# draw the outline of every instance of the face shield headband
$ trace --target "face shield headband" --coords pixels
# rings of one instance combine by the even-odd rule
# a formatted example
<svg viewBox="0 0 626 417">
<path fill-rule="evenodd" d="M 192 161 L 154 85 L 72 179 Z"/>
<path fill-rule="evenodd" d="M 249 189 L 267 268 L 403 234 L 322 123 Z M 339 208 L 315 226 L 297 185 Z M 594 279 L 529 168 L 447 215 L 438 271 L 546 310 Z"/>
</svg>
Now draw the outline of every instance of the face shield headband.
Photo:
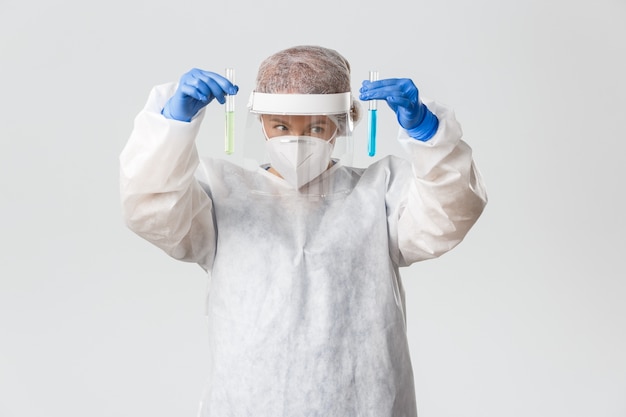
<svg viewBox="0 0 626 417">
<path fill-rule="evenodd" d="M 352 100 L 350 92 L 331 94 L 276 94 L 252 92 L 249 100 L 248 107 L 251 113 L 260 114 L 304 115 L 320 115 L 349 114 Z"/>
</svg>

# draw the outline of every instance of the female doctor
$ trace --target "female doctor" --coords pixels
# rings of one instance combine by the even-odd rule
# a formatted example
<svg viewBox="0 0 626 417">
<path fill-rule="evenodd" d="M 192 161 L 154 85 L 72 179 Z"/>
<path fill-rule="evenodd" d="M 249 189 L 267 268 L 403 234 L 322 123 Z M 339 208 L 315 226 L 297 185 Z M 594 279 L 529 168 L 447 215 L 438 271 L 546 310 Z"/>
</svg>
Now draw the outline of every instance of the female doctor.
<svg viewBox="0 0 626 417">
<path fill-rule="evenodd" d="M 482 213 L 487 199 L 481 177 L 474 165 L 470 148 L 462 139 L 462 131 L 451 110 L 435 102 L 424 103 L 410 78 L 362 82 L 360 100 L 384 100 L 397 115 L 400 141 L 407 158 L 388 156 L 365 168 L 353 168 L 332 155 L 339 143 L 350 135 L 360 111 L 350 92 L 350 67 L 347 60 L 334 50 L 316 46 L 297 46 L 276 53 L 261 63 L 249 107 L 258 123 L 256 131 L 270 159 L 251 170 L 217 158 L 199 158 L 194 142 L 207 105 L 214 100 L 223 104 L 227 95 L 237 94 L 238 87 L 216 73 L 193 68 L 177 82 L 153 88 L 145 108 L 136 117 L 133 131 L 120 157 L 122 211 L 128 227 L 178 260 L 198 263 L 208 274 L 209 373 L 199 416 L 283 417 L 306 416 L 343 417 L 417 417 L 416 404 L 407 334 L 404 293 L 399 268 L 442 255 L 460 243 Z"/>
</svg>

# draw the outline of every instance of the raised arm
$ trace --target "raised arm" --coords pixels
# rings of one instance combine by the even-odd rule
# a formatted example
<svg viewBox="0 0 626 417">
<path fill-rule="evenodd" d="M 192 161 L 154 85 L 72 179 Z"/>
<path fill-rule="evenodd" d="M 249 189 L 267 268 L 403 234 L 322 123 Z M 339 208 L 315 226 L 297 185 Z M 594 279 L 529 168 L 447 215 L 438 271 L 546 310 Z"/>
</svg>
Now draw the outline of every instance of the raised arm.
<svg viewBox="0 0 626 417">
<path fill-rule="evenodd" d="M 390 239 L 395 250 L 394 259 L 400 266 L 406 266 L 418 261 L 437 257 L 450 250 L 460 243 L 480 216 L 487 202 L 487 196 L 481 176 L 474 163 L 471 149 L 462 139 L 462 130 L 452 110 L 433 102 L 423 103 L 413 82 L 408 79 L 390 79 L 374 82 L 364 81 L 361 91 L 361 99 L 384 99 L 396 114 L 401 128 L 399 140 L 406 151 L 410 162 L 410 169 L 405 169 L 391 185 L 388 197 Z"/>
<path fill-rule="evenodd" d="M 215 249 L 215 234 L 213 218 L 212 202 L 194 176 L 199 163 L 195 140 L 203 115 L 202 109 L 215 98 L 222 104 L 226 93 L 236 94 L 236 88 L 222 76 L 195 69 L 182 76 L 178 84 L 159 85 L 153 89 L 146 105 L 135 119 L 134 128 L 127 143 L 120 156 L 120 188 L 123 216 L 129 228 L 176 259 L 197 263 L 208 271 L 211 266 Z"/>
</svg>

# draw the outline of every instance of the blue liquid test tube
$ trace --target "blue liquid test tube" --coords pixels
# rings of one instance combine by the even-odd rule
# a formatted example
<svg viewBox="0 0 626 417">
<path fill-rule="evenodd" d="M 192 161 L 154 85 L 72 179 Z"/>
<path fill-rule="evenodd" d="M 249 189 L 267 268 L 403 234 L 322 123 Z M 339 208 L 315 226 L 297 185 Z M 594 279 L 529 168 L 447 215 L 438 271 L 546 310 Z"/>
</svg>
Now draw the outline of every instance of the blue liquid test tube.
<svg viewBox="0 0 626 417">
<path fill-rule="evenodd" d="M 376 141 L 377 119 L 377 100 L 369 100 L 368 121 L 368 156 L 373 157 L 376 153 Z M 369 81 L 377 81 L 379 77 L 378 71 L 369 71 Z"/>
<path fill-rule="evenodd" d="M 225 150 L 226 154 L 231 155 L 234 151 L 234 130 L 235 96 L 233 95 L 227 95 L 225 105 Z M 234 84 L 235 83 L 234 74 L 234 68 L 226 68 L 225 74 L 226 78 Z"/>
</svg>

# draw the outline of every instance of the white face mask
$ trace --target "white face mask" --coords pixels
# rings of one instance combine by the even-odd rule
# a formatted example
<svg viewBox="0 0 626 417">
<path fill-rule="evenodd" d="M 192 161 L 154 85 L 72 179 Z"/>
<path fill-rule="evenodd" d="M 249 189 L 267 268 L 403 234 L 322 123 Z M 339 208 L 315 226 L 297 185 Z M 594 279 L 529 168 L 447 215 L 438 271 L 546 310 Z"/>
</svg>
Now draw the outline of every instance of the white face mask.
<svg viewBox="0 0 626 417">
<path fill-rule="evenodd" d="M 316 178 L 327 169 L 330 163 L 333 150 L 333 142 L 309 136 L 278 136 L 266 141 L 266 147 L 269 154 L 271 165 L 286 181 L 297 188 L 299 188 Z"/>
</svg>

